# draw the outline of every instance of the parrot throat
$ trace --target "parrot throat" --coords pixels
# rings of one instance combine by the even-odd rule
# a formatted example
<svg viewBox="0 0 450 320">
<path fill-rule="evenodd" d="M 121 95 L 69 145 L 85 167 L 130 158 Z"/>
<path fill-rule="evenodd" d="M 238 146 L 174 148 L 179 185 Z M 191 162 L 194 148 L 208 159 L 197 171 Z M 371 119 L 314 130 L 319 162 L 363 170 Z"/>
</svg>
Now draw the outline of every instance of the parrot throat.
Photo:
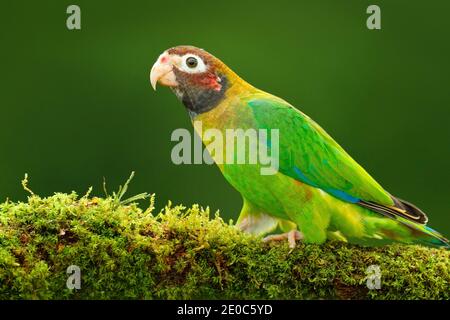
<svg viewBox="0 0 450 320">
<path fill-rule="evenodd" d="M 195 86 L 188 84 L 184 81 L 179 81 L 179 85 L 177 87 L 173 87 L 172 90 L 180 101 L 181 101 L 188 111 L 191 117 L 207 112 L 218 106 L 225 96 L 225 93 L 229 86 L 229 83 L 225 75 L 219 75 L 221 87 L 219 91 L 212 88 L 206 88 L 198 86 Z"/>
</svg>

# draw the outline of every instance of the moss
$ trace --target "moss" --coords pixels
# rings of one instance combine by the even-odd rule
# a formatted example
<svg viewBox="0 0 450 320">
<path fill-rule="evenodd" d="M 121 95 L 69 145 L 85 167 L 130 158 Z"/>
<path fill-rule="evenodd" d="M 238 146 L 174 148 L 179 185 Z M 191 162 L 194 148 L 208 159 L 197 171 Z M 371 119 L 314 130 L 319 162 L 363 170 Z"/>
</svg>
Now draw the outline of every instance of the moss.
<svg viewBox="0 0 450 320">
<path fill-rule="evenodd" d="M 153 197 L 149 208 L 143 211 L 133 202 L 120 202 L 116 195 L 103 198 L 78 197 L 76 193 L 66 194 L 59 193 L 45 199 L 32 194 L 26 203 L 7 202 L 0 204 L 0 299 L 193 299 L 197 298 L 218 299 L 323 299 L 450 299 L 449 251 L 415 246 L 394 245 L 377 248 L 367 248 L 331 241 L 323 245 L 299 245 L 291 251 L 285 243 L 263 243 L 260 239 L 242 233 L 229 223 L 225 223 L 217 214 L 212 219 L 208 210 L 195 206 L 191 208 L 169 205 L 158 214 L 154 214 Z M 381 272 L 381 290 L 369 290 L 366 285 L 366 271 L 369 265 L 379 265 Z M 65 284 L 69 276 L 66 271 L 71 264 L 81 268 L 81 289 L 68 289 Z"/>
</svg>

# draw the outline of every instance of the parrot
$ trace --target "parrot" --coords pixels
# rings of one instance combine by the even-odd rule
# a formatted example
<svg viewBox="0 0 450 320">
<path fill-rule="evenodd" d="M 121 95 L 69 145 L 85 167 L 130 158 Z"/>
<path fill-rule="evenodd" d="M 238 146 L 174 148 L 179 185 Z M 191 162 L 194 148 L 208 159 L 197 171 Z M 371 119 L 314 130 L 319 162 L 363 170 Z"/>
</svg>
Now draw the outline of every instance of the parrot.
<svg viewBox="0 0 450 320">
<path fill-rule="evenodd" d="M 427 226 L 428 216 L 415 205 L 390 194 L 320 126 L 308 116 L 280 98 L 256 88 L 241 78 L 223 62 L 205 50 L 192 46 L 185 45 L 169 48 L 160 55 L 150 70 L 150 83 L 155 91 L 157 84 L 170 88 L 187 111 L 196 131 L 200 135 L 197 124 L 201 122 L 202 130 L 213 129 L 225 134 L 230 129 L 278 130 L 278 168 L 274 174 L 261 174 L 261 163 L 217 162 L 217 156 L 231 150 L 227 144 L 211 155 L 225 178 L 243 197 L 243 207 L 235 224 L 240 230 L 261 237 L 266 241 L 287 241 L 290 248 L 295 248 L 297 241 L 309 244 L 321 244 L 329 240 L 336 240 L 363 246 L 376 246 L 394 243 L 415 244 L 436 247 L 450 248 L 449 241 L 440 233 Z M 207 149 L 213 141 L 201 136 L 202 142 Z M 275 140 L 269 138 L 266 143 L 269 148 Z"/>
</svg>

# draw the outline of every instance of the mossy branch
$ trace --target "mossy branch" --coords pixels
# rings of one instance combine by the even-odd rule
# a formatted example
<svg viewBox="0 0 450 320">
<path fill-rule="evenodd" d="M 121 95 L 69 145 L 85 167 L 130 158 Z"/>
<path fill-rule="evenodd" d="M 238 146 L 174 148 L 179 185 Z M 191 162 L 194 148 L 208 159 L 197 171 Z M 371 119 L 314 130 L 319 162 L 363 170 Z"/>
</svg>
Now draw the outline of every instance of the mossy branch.
<svg viewBox="0 0 450 320">
<path fill-rule="evenodd" d="M 291 251 L 286 244 L 267 244 L 254 237 L 242 233 L 233 226 L 226 223 L 217 215 L 211 219 L 209 210 L 194 206 L 190 208 L 169 205 L 157 215 L 152 215 L 154 208 L 154 195 L 150 199 L 150 208 L 144 211 L 134 203 L 118 203 L 117 195 L 103 198 L 78 197 L 76 193 L 66 194 L 59 193 L 45 199 L 32 194 L 26 203 L 15 203 L 8 201 L 0 205 L 0 299 L 191 299 L 195 298 L 218 299 L 272 298 L 295 299 L 450 299 L 450 274 L 449 267 L 450 251 L 416 246 L 395 245 L 376 248 L 366 248 L 331 241 L 323 245 L 300 245 Z M 68 278 L 67 267 L 77 265 L 81 271 L 81 289 L 68 289 L 66 283 Z M 380 289 L 367 289 L 367 268 L 372 265 L 379 266 L 381 273 Z"/>
</svg>

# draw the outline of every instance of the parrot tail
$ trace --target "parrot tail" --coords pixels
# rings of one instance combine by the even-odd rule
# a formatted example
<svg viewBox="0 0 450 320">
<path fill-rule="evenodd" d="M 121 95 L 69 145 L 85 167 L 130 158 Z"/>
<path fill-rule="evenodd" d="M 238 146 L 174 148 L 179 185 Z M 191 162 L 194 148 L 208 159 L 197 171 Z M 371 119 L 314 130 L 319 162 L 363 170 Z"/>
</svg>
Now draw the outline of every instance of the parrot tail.
<svg viewBox="0 0 450 320">
<path fill-rule="evenodd" d="M 441 234 L 435 230 L 429 227 L 424 225 L 420 225 L 409 222 L 403 223 L 410 228 L 412 235 L 414 235 L 414 242 L 419 244 L 431 246 L 436 247 L 442 247 L 450 250 L 450 243 L 448 239 L 447 239 Z"/>
<path fill-rule="evenodd" d="M 427 226 L 428 218 L 424 212 L 416 206 L 404 200 L 391 196 L 395 206 L 388 206 L 382 205 L 369 201 L 362 201 L 358 202 L 359 205 L 381 214 L 397 221 L 404 225 L 410 229 L 414 243 L 437 247 L 442 247 L 450 249 L 450 242 L 441 234 L 435 230 Z"/>
</svg>

